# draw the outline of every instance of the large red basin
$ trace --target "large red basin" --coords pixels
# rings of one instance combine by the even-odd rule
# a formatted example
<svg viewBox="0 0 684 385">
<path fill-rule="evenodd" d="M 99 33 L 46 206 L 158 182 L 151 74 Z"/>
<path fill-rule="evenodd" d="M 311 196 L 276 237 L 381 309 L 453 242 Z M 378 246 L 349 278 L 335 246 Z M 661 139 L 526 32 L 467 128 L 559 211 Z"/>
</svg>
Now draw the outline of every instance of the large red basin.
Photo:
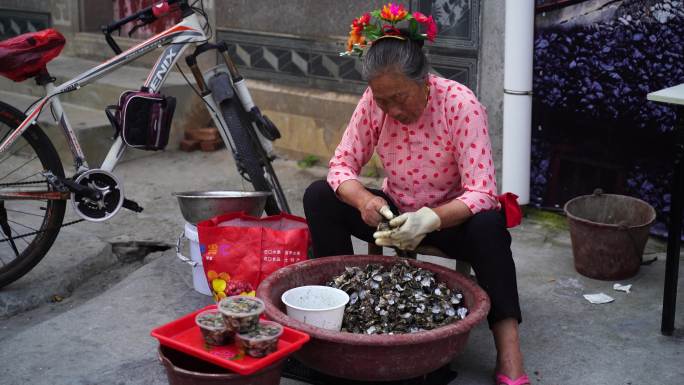
<svg viewBox="0 0 684 385">
<path fill-rule="evenodd" d="M 370 263 L 377 263 L 387 266 L 398 262 L 397 257 L 370 255 L 328 257 L 305 261 L 278 270 L 262 282 L 257 289 L 257 296 L 266 302 L 265 312 L 269 318 L 284 325 L 308 333 L 312 339 L 296 353 L 296 358 L 309 367 L 326 374 L 342 378 L 365 381 L 390 381 L 417 377 L 435 370 L 447 364 L 464 349 L 470 330 L 487 316 L 491 304 L 486 293 L 470 279 L 455 271 L 431 263 L 409 260 L 410 264 L 436 273 L 436 279 L 445 283 L 452 289 L 460 289 L 463 293 L 469 313 L 464 320 L 432 330 L 410 334 L 390 335 L 367 335 L 325 330 L 302 323 L 287 316 L 280 296 L 290 288 L 306 285 L 328 283 L 332 277 L 341 273 L 346 266 L 364 266 Z"/>
</svg>

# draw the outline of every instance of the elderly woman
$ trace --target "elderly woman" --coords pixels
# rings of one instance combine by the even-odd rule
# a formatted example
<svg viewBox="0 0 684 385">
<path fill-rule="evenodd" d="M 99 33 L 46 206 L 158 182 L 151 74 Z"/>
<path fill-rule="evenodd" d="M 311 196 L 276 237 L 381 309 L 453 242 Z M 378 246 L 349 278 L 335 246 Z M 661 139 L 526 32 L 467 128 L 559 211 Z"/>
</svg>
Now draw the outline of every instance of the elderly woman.
<svg viewBox="0 0 684 385">
<path fill-rule="evenodd" d="M 436 246 L 450 256 L 470 262 L 479 284 L 488 293 L 492 304 L 488 320 L 497 347 L 496 383 L 521 385 L 530 383 L 524 372 L 519 342 L 518 325 L 521 320 L 514 263 L 510 247 L 511 238 L 497 200 L 494 170 L 485 109 L 470 90 L 461 84 L 428 73 L 429 65 L 420 41 L 401 36 L 385 36 L 374 41 L 365 54 L 363 66 L 368 85 L 330 162 L 327 181 L 318 181 L 309 186 L 304 195 L 304 210 L 310 227 L 315 257 L 353 254 L 351 235 L 369 242 L 410 250 L 420 245 Z M 361 169 L 375 150 L 378 154 L 387 174 L 381 190 L 368 189 L 357 179 Z M 389 219 L 393 230 L 376 232 L 376 228 L 383 217 Z M 392 212 L 404 213 L 394 219 Z"/>
</svg>

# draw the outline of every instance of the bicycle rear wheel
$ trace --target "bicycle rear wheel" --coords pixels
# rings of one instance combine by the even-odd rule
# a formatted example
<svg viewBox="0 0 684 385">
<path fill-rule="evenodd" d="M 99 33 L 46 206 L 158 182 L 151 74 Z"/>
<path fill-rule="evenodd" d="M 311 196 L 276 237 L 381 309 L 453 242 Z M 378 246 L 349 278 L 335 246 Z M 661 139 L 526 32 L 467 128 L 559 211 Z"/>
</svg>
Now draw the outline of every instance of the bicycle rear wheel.
<svg viewBox="0 0 684 385">
<path fill-rule="evenodd" d="M 27 129 L 8 149 L 0 154 L 0 288 L 20 278 L 33 268 L 45 255 L 54 242 L 60 230 L 64 216 L 66 204 L 66 200 L 44 199 L 2 199 L 17 193 L 48 193 L 54 190 L 41 173 L 51 171 L 55 176 L 64 177 L 64 172 L 60 159 L 53 145 L 40 127 L 35 124 Z M 0 143 L 25 119 L 24 113 L 0 101 Z"/>
<path fill-rule="evenodd" d="M 243 108 L 235 98 L 224 100 L 220 105 L 222 114 L 235 145 L 238 159 L 236 159 L 239 168 L 247 174 L 251 183 L 256 191 L 270 191 L 274 194 L 268 198 L 264 209 L 268 215 L 274 215 L 281 212 L 291 213 L 284 193 L 270 161 L 262 147 Z"/>
</svg>

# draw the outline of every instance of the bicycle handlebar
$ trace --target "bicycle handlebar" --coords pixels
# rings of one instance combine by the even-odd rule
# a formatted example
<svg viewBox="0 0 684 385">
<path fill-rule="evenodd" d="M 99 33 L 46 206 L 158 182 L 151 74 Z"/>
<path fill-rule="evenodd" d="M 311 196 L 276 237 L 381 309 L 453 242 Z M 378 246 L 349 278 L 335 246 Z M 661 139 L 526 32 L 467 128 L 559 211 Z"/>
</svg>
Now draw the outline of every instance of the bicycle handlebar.
<svg viewBox="0 0 684 385">
<path fill-rule="evenodd" d="M 119 30 L 123 26 L 131 22 L 140 20 L 142 22 L 139 26 L 147 25 L 155 21 L 159 18 L 167 14 L 171 11 L 171 6 L 178 3 L 183 11 L 188 8 L 188 0 L 165 0 L 149 6 L 133 14 L 109 24 L 101 27 L 103 33 L 108 44 L 116 54 L 120 54 L 122 51 L 121 49 L 111 36 L 112 32 Z"/>
</svg>

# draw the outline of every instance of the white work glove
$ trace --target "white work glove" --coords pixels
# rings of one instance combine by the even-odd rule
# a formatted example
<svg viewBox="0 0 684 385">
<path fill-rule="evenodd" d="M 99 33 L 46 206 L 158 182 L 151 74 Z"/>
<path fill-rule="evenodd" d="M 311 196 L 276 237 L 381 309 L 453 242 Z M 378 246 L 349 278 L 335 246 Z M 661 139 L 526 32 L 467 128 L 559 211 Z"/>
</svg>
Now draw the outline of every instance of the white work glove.
<svg viewBox="0 0 684 385">
<path fill-rule="evenodd" d="M 393 247 L 397 247 L 400 245 L 396 242 L 389 238 L 388 231 L 378 231 L 373 235 L 378 234 L 387 234 L 387 237 L 375 238 L 375 244 L 379 246 Z M 388 205 L 385 205 L 378 210 L 381 215 L 387 220 L 389 221 L 395 218 L 394 214 Z"/>
<path fill-rule="evenodd" d="M 390 221 L 391 230 L 375 232 L 373 235 L 376 240 L 376 244 L 384 246 L 395 246 L 403 250 L 414 250 L 420 243 L 428 233 L 439 229 L 441 225 L 441 221 L 438 215 L 431 209 L 427 207 L 423 207 L 417 211 L 402 214 Z"/>
<path fill-rule="evenodd" d="M 394 230 L 390 230 L 386 231 L 379 231 L 374 233 L 375 240 L 375 244 L 379 246 L 388 247 L 400 248 L 400 243 L 390 237 L 390 233 Z M 375 236 L 377 235 L 383 235 L 381 236 Z"/>
</svg>

